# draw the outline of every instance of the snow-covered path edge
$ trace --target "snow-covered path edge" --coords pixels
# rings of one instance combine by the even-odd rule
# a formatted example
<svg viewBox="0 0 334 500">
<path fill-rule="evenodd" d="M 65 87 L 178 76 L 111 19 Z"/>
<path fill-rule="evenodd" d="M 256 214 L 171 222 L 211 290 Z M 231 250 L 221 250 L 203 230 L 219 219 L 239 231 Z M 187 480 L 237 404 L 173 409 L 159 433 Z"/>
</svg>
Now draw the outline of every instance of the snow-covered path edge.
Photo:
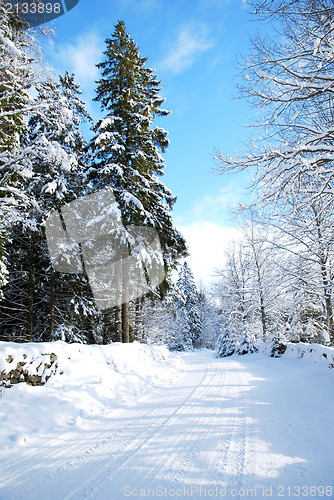
<svg viewBox="0 0 334 500">
<path fill-rule="evenodd" d="M 72 428 L 68 427 L 57 434 L 41 436 L 35 442 L 0 451 L 1 499 L 93 499 L 105 500 L 143 496 L 192 498 L 233 496 L 237 498 L 270 496 L 274 498 L 301 496 L 305 498 L 334 498 L 333 421 L 334 407 L 332 371 L 300 360 L 290 359 L 273 359 L 261 355 L 235 356 L 229 359 L 216 359 L 213 353 L 204 351 L 181 355 L 186 364 L 183 375 L 163 387 L 153 388 L 129 407 L 124 404 L 75 421 Z"/>
</svg>

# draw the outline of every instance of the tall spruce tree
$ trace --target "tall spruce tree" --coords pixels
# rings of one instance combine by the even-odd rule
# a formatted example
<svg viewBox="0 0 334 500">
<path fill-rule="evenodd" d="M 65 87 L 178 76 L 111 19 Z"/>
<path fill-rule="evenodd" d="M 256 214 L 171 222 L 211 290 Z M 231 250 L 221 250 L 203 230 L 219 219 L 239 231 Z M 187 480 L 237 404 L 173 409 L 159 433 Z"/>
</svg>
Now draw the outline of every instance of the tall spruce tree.
<svg viewBox="0 0 334 500">
<path fill-rule="evenodd" d="M 38 203 L 38 208 L 34 214 L 38 222 L 36 230 L 29 233 L 31 245 L 37 244 L 41 250 L 35 249 L 34 255 L 40 254 L 36 266 L 40 273 L 37 290 L 39 294 L 44 288 L 44 297 L 39 297 L 44 311 L 43 316 L 46 327 L 41 336 L 46 340 L 52 339 L 59 329 L 62 333 L 62 338 L 68 340 L 74 339 L 92 342 L 89 323 L 86 319 L 87 311 L 94 311 L 93 303 L 86 276 L 80 275 L 61 275 L 51 267 L 43 227 L 43 223 L 49 213 L 85 194 L 86 188 L 85 166 L 83 162 L 83 155 L 86 144 L 81 129 L 81 122 L 89 118 L 84 105 L 80 99 L 80 87 L 67 71 L 64 76 L 59 76 L 59 83 L 50 79 L 39 84 L 37 100 L 48 112 L 42 115 L 34 115 L 29 122 L 29 133 L 27 139 L 27 147 L 31 148 L 34 175 L 26 189 Z"/>
<path fill-rule="evenodd" d="M 3 296 L 1 289 L 7 282 L 8 271 L 7 266 L 6 249 L 9 239 L 9 228 L 13 220 L 17 220 L 28 204 L 26 196 L 21 186 L 26 174 L 20 147 L 20 135 L 26 127 L 25 115 L 33 110 L 34 103 L 29 91 L 34 84 L 36 75 L 32 65 L 32 59 L 29 53 L 35 49 L 33 36 L 24 31 L 22 24 L 19 19 L 9 13 L 7 2 L 0 0 L 0 199 L 1 203 L 0 214 L 0 300 Z"/>
<path fill-rule="evenodd" d="M 80 122 L 88 116 L 79 97 L 80 91 L 72 76 L 67 73 L 57 83 L 51 79 L 37 83 L 36 88 L 35 106 L 40 112 L 32 114 L 25 132 L 20 138 L 20 147 L 23 166 L 29 174 L 28 178 L 21 181 L 21 187 L 29 201 L 22 216 L 14 221 L 10 227 L 10 241 L 7 247 L 8 256 L 9 284 L 4 290 L 4 299 L 0 306 L 0 337 L 13 340 L 49 340 L 53 338 L 57 327 L 72 334 L 62 336 L 68 340 L 73 339 L 91 341 L 86 319 L 89 303 L 93 303 L 92 296 L 89 301 L 89 287 L 84 275 L 59 275 L 51 266 L 43 224 L 48 214 L 85 193 L 85 169 L 82 160 L 85 143 L 80 127 Z"/>
<path fill-rule="evenodd" d="M 104 117 L 96 122 L 93 128 L 95 134 L 90 146 L 90 159 L 89 179 L 94 190 L 100 190 L 107 186 L 111 187 L 120 211 L 124 228 L 132 225 L 153 227 L 157 232 L 160 240 L 166 273 L 175 268 L 179 257 L 187 252 L 184 238 L 175 228 L 172 221 L 171 212 L 176 199 L 165 185 L 160 181 L 159 176 L 163 175 L 165 163 L 160 153 L 164 153 L 169 143 L 166 131 L 158 126 L 152 127 L 155 118 L 166 116 L 170 113 L 161 108 L 164 100 L 159 94 L 161 88 L 153 70 L 144 66 L 148 59 L 140 57 L 138 47 L 127 32 L 124 22 L 120 21 L 116 26 L 112 38 L 106 40 L 105 60 L 98 65 L 101 71 L 101 78 L 98 82 L 96 101 L 100 102 Z M 124 301 L 121 312 L 119 307 L 115 307 L 116 340 L 129 341 L 129 303 Z M 122 338 L 119 326 L 122 325 Z"/>
<path fill-rule="evenodd" d="M 236 352 L 237 348 L 237 341 L 234 334 L 227 330 L 226 330 L 219 336 L 218 341 L 218 350 L 217 357 L 228 357 L 232 355 Z"/>
<path fill-rule="evenodd" d="M 202 331 L 201 334 L 201 346 L 206 348 L 213 349 L 215 348 L 217 339 L 221 332 L 221 320 L 218 309 L 202 284 L 200 284 L 197 301 L 198 307 L 198 314 L 200 319 Z"/>
<path fill-rule="evenodd" d="M 177 284 L 182 296 L 182 301 L 180 304 L 180 308 L 183 313 L 183 327 L 185 343 L 187 343 L 193 348 L 199 348 L 201 344 L 202 326 L 201 318 L 199 312 L 199 295 L 193 275 L 186 261 L 181 268 L 179 274 L 179 278 Z"/>
</svg>

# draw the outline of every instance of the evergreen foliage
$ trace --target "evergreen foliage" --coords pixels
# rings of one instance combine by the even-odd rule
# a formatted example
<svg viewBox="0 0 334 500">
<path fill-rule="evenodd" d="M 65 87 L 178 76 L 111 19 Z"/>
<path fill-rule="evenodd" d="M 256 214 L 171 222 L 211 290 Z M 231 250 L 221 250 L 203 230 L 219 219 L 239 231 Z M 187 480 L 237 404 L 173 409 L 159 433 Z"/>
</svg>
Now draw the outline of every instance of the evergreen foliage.
<svg viewBox="0 0 334 500">
<path fill-rule="evenodd" d="M 173 225 L 172 210 L 176 199 L 161 180 L 165 166 L 163 156 L 169 145 L 168 132 L 155 124 L 155 119 L 169 116 L 161 96 L 161 84 L 127 31 L 123 21 L 118 22 L 110 39 L 106 40 L 104 60 L 98 64 L 101 76 L 97 83 L 96 101 L 100 103 L 102 116 L 92 127 L 94 137 L 87 146 L 81 128 L 82 121 L 89 120 L 75 77 L 67 72 L 56 81 L 48 75 L 36 73 L 41 52 L 31 31 L 6 9 L 6 2 L 0 2 L 0 339 L 19 341 L 63 339 L 69 342 L 89 342 L 132 341 L 163 343 L 175 350 L 214 347 L 219 333 L 218 356 L 256 352 L 256 341 L 272 342 L 272 356 L 280 355 L 287 340 L 332 343 L 334 338 L 333 303 L 334 277 L 333 200 L 333 75 L 334 47 L 333 28 L 334 8 L 330 0 L 267 0 L 249 0 L 258 16 L 270 20 L 280 35 L 274 42 L 256 37 L 251 54 L 244 61 L 243 70 L 247 77 L 240 93 L 264 111 L 263 118 L 257 126 L 265 132 L 248 153 L 231 158 L 223 153 L 217 155 L 221 172 L 258 168 L 254 178 L 259 195 L 252 207 L 244 208 L 243 239 L 229 248 L 212 303 L 203 289 L 198 290 L 189 266 L 185 263 L 181 266 L 177 285 L 170 276 L 186 253 L 185 240 Z M 122 220 L 121 236 L 128 246 L 133 239 L 141 240 L 140 234 L 131 233 L 131 227 L 152 228 L 160 238 L 166 278 L 158 290 L 152 288 L 148 297 L 140 297 L 102 313 L 97 310 L 86 273 L 61 274 L 52 268 L 43 226 L 49 214 L 82 197 L 100 190 L 111 190 Z M 138 266 L 145 258 L 153 268 L 161 257 L 151 246 L 145 254 L 138 252 Z M 116 285 L 126 289 L 134 278 L 128 274 Z M 102 212 L 106 222 L 110 212 Z"/>
<path fill-rule="evenodd" d="M 0 181 L 0 199 L 1 203 L 0 224 L 0 287 L 5 286 L 8 279 L 7 258 L 7 245 L 9 241 L 9 228 L 11 224 L 25 208 L 27 201 L 24 190 L 23 185 L 27 172 L 23 162 L 24 158 L 20 146 L 20 135 L 26 128 L 26 114 L 31 112 L 35 107 L 29 92 L 34 84 L 36 76 L 32 64 L 33 60 L 31 53 L 36 49 L 33 37 L 24 32 L 18 19 L 9 15 L 5 0 L 0 0 L 0 170 L 1 174 Z M 4 294 L 0 289 L 0 300 Z"/>
<path fill-rule="evenodd" d="M 277 336 L 273 339 L 273 341 L 271 347 L 271 349 L 270 356 L 273 357 L 277 358 L 282 356 L 286 350 L 286 342 L 282 339 Z"/>
<path fill-rule="evenodd" d="M 158 298 L 144 303 L 140 324 L 141 328 L 136 339 L 150 343 L 155 343 L 167 345 L 169 349 L 176 351 L 186 351 L 201 347 L 214 349 L 220 330 L 221 319 L 216 308 L 207 297 L 203 288 L 198 291 L 191 271 L 187 263 L 180 267 L 178 283 L 170 287 L 162 301 Z"/>
<path fill-rule="evenodd" d="M 217 356 L 220 357 L 228 357 L 236 353 L 236 344 L 235 339 L 231 336 L 230 332 L 227 331 L 221 335 L 218 340 L 218 352 Z"/>
<path fill-rule="evenodd" d="M 258 351 L 258 349 L 256 345 L 254 336 L 248 331 L 246 331 L 239 344 L 237 349 L 237 353 L 240 355 L 244 355 L 250 353 L 254 353 Z"/>
<path fill-rule="evenodd" d="M 179 258 L 185 251 L 185 243 L 180 233 L 176 231 L 172 223 L 171 212 L 176 199 L 165 185 L 158 178 L 164 174 L 165 163 L 160 153 L 166 152 L 169 142 L 166 131 L 158 126 L 152 127 L 155 118 L 167 116 L 169 112 L 161 108 L 164 101 L 159 95 L 161 88 L 153 70 L 144 66 L 148 58 L 141 58 L 137 46 L 126 31 L 125 23 L 121 20 L 116 26 L 112 39 L 106 40 L 105 61 L 97 65 L 102 70 L 102 77 L 98 82 L 96 101 L 101 102 L 101 111 L 106 115 L 93 126 L 95 136 L 90 145 L 90 158 L 89 179 L 94 189 L 101 189 L 107 186 L 111 186 L 121 212 L 123 224 L 147 225 L 155 228 L 158 232 L 168 270 L 175 267 Z"/>
<path fill-rule="evenodd" d="M 164 172 L 164 161 L 160 153 L 166 151 L 169 143 L 166 130 L 153 125 L 154 118 L 167 116 L 169 112 L 161 108 L 164 99 L 159 96 L 160 84 L 152 69 L 146 67 L 147 58 L 140 57 L 138 48 L 127 32 L 124 22 L 120 21 L 116 26 L 112 38 L 106 40 L 105 60 L 98 65 L 101 71 L 101 78 L 98 83 L 96 100 L 101 103 L 101 110 L 104 115 L 93 127 L 95 135 L 90 144 L 88 178 L 94 190 L 111 187 L 121 213 L 122 221 L 125 228 L 132 225 L 152 227 L 156 230 L 160 240 L 167 276 L 174 269 L 179 259 L 187 251 L 183 237 L 175 228 L 172 222 L 171 211 L 176 199 L 159 178 Z M 123 341 L 129 341 L 129 305 L 125 303 L 122 307 L 122 319 Z M 161 291 L 168 286 L 168 279 L 162 284 Z M 116 325 L 119 314 L 116 307 L 115 320 Z M 153 253 L 152 258 L 157 258 Z"/>
<path fill-rule="evenodd" d="M 182 316 L 183 334 L 185 344 L 191 346 L 191 348 L 199 348 L 201 344 L 202 326 L 201 318 L 199 312 L 199 296 L 193 275 L 187 263 L 185 261 L 180 270 L 177 285 L 181 293 L 181 299 L 179 302 L 179 309 Z"/>
<path fill-rule="evenodd" d="M 213 300 L 203 286 L 204 285 L 200 285 L 198 292 L 198 296 L 197 300 L 198 306 L 198 312 L 202 329 L 201 334 L 201 347 L 211 349 L 215 349 L 216 347 L 217 340 L 221 333 L 221 318 L 218 309 L 215 305 Z"/>
<path fill-rule="evenodd" d="M 0 300 L 0 338 L 4 340 L 24 341 L 61 339 L 71 341 L 108 343 L 112 340 L 129 341 L 139 329 L 144 299 L 124 303 L 121 310 L 101 312 L 97 311 L 86 274 L 62 274 L 52 269 L 43 224 L 50 213 L 60 210 L 63 205 L 96 191 L 111 188 L 121 213 L 125 239 L 134 238 L 127 230 L 130 226 L 145 226 L 156 230 L 162 247 L 163 261 L 167 277 L 158 291 L 152 290 L 152 297 L 162 297 L 171 286 L 170 273 L 177 265 L 178 259 L 186 253 L 185 241 L 173 225 L 171 211 L 176 199 L 160 179 L 164 172 L 164 161 L 161 154 L 165 152 L 169 143 L 166 130 L 153 125 L 154 118 L 170 114 L 161 107 L 165 100 L 159 96 L 160 84 L 153 71 L 145 66 L 147 59 L 140 57 L 138 48 L 127 32 L 123 21 L 118 23 L 113 36 L 107 43 L 104 62 L 98 65 L 101 71 L 96 100 L 101 103 L 101 110 L 106 115 L 93 126 L 94 138 L 87 148 L 80 124 L 89 117 L 80 98 L 81 91 L 73 76 L 67 72 L 56 82 L 48 75 L 38 75 L 34 63 L 41 52 L 33 37 L 17 17 L 10 18 L 5 3 L 0 0 L 0 166 L 1 170 L 0 189 L 1 204 L 0 223 Z M 152 250 L 150 258 L 158 260 L 162 257 Z M 134 325 L 129 324 L 129 317 L 134 317 Z M 132 276 L 123 278 L 123 285 Z"/>
<path fill-rule="evenodd" d="M 0 306 L 2 320 L 0 326 L 1 337 L 13 340 L 51 340 L 57 327 L 66 325 L 74 331 L 85 331 L 84 337 L 90 336 L 85 319 L 90 291 L 86 280 L 81 276 L 61 276 L 52 270 L 43 225 L 48 213 L 59 208 L 63 204 L 77 198 L 85 192 L 85 167 L 82 161 L 85 143 L 80 127 L 80 122 L 88 117 L 79 98 L 80 90 L 73 77 L 66 73 L 58 84 L 50 78 L 36 83 L 35 105 L 38 112 L 32 114 L 25 131 L 20 137 L 20 146 L 23 167 L 27 173 L 21 182 L 25 195 L 26 205 L 8 227 L 11 243 L 7 246 L 9 282 L 3 291 L 4 299 Z M 95 312 L 94 303 L 90 297 L 90 307 Z M 85 307 L 79 307 L 77 301 L 85 303 Z"/>
</svg>

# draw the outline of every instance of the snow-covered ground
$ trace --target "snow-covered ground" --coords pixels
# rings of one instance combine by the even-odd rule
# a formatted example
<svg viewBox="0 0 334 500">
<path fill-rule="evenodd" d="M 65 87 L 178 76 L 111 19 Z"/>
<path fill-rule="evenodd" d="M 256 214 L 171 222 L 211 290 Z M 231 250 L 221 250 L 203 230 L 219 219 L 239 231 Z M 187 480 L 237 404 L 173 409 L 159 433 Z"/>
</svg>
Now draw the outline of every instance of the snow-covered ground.
<svg viewBox="0 0 334 500">
<path fill-rule="evenodd" d="M 214 352 L 206 351 L 170 355 L 163 349 L 139 345 L 83 346 L 55 343 L 29 346 L 29 360 L 51 351 L 57 355 L 58 370 L 43 387 L 32 387 L 22 383 L 6 390 L 0 402 L 0 500 L 53 500 L 117 500 L 123 498 L 256 498 L 334 498 L 334 371 L 311 357 L 302 359 L 291 353 L 277 360 L 260 354 L 217 359 Z M 0 372 L 10 353 L 17 356 L 9 365 L 13 365 L 28 348 L 24 345 L 0 344 Z"/>
</svg>

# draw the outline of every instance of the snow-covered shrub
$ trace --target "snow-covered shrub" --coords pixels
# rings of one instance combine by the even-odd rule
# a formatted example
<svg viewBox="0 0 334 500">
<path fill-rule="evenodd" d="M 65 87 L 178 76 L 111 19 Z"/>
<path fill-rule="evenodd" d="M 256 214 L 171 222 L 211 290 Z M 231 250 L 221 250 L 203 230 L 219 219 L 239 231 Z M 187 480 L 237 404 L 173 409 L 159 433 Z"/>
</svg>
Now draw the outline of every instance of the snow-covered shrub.
<svg viewBox="0 0 334 500">
<path fill-rule="evenodd" d="M 236 351 L 237 347 L 236 344 L 235 339 L 230 336 L 229 332 L 226 332 L 220 336 L 218 340 L 218 352 L 217 357 L 227 357 L 233 355 Z"/>
<path fill-rule="evenodd" d="M 51 341 L 55 341 L 60 340 L 69 343 L 86 343 L 86 340 L 84 335 L 80 334 L 80 332 L 72 325 L 65 325 L 65 324 L 58 327 L 53 334 L 51 338 Z"/>
<path fill-rule="evenodd" d="M 239 344 L 236 352 L 240 355 L 244 355 L 249 353 L 253 353 L 258 351 L 258 349 L 256 345 L 254 336 L 250 333 L 251 332 L 246 331 Z"/>
<path fill-rule="evenodd" d="M 273 340 L 270 351 L 270 356 L 276 358 L 280 357 L 284 354 L 286 350 L 287 344 L 283 339 L 278 336 L 275 336 Z"/>
</svg>

